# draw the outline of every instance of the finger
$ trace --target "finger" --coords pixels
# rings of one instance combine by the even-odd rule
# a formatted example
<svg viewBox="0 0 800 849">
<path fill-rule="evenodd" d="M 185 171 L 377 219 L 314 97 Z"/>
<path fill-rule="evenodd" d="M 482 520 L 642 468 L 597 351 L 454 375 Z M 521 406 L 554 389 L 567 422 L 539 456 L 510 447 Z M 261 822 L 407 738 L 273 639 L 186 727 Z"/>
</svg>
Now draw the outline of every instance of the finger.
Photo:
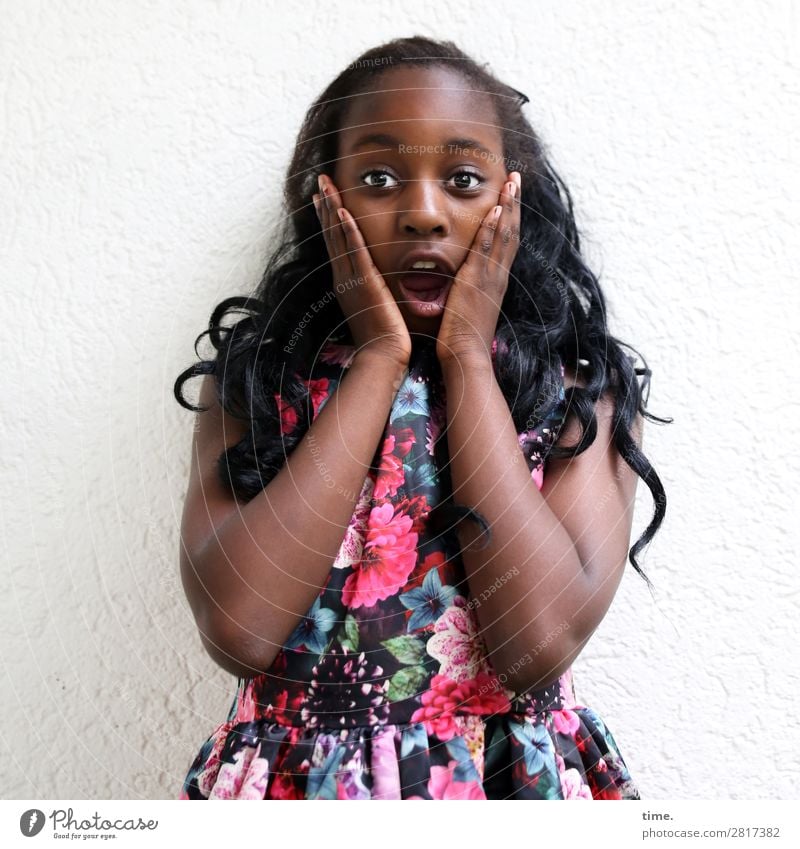
<svg viewBox="0 0 800 849">
<path fill-rule="evenodd" d="M 483 280 L 487 269 L 488 261 L 492 251 L 498 219 L 502 211 L 502 207 L 498 205 L 489 210 L 484 217 L 473 239 L 467 259 L 464 264 L 464 268 L 472 276 L 474 272 L 475 280 Z"/>
<path fill-rule="evenodd" d="M 374 281 L 380 274 L 372 258 L 364 238 L 356 221 L 348 211 L 342 206 L 342 225 L 346 240 L 350 259 L 356 275 L 370 282 Z"/>
<path fill-rule="evenodd" d="M 495 239 L 489 261 L 489 265 L 497 271 L 501 268 L 509 271 L 519 246 L 520 224 L 520 187 L 517 180 L 518 172 L 511 172 L 512 179 L 505 183 L 499 199 L 502 212 L 498 221 Z"/>
<path fill-rule="evenodd" d="M 337 210 L 343 207 L 338 191 L 333 183 L 327 175 L 323 175 L 323 187 L 325 204 L 330 224 L 329 232 L 331 241 L 336 251 L 337 258 L 347 256 L 347 244 L 341 221 Z M 352 264 L 348 261 L 343 267 L 350 268 Z"/>
<path fill-rule="evenodd" d="M 341 224 L 336 215 L 332 214 L 328 203 L 326 203 L 322 192 L 314 195 L 316 206 L 327 251 L 330 259 L 334 283 L 349 278 L 354 273 L 343 240 L 341 244 L 337 242 L 335 235 L 337 228 L 341 233 Z"/>
</svg>

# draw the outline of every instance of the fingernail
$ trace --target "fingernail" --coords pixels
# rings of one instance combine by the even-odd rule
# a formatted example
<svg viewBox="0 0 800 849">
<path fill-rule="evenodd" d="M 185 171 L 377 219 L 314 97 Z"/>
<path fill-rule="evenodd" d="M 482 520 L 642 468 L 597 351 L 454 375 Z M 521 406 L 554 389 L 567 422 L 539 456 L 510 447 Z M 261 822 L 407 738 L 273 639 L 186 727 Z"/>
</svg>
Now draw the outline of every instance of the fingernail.
<svg viewBox="0 0 800 849">
<path fill-rule="evenodd" d="M 515 182 L 511 182 L 507 185 L 509 185 L 509 193 L 512 198 L 516 196 L 517 188 L 517 186 Z"/>
<path fill-rule="evenodd" d="M 502 211 L 502 206 L 498 205 L 494 207 L 493 216 L 493 220 L 497 220 L 499 217 Z"/>
</svg>

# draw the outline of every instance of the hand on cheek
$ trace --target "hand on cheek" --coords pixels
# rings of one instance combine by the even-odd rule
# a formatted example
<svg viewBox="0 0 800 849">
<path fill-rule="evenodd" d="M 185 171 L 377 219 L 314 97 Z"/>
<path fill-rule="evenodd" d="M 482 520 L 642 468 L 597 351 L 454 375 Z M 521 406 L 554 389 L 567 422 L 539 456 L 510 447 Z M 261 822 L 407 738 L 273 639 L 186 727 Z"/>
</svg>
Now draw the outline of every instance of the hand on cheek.
<svg viewBox="0 0 800 849">
<path fill-rule="evenodd" d="M 483 218 L 475 234 L 466 259 L 458 270 L 447 299 L 437 339 L 437 356 L 442 363 L 459 360 L 475 359 L 491 362 L 491 348 L 503 300 L 508 286 L 510 270 L 520 244 L 521 190 L 521 175 L 515 171 L 510 173 L 500 192 L 497 205 L 492 207 Z"/>
</svg>

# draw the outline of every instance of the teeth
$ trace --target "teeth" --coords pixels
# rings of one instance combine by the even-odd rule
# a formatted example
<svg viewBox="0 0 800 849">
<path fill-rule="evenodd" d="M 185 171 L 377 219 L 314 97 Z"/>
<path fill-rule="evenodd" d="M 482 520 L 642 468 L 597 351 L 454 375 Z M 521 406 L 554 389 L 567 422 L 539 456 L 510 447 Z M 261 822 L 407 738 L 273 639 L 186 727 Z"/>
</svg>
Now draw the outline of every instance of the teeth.
<svg viewBox="0 0 800 849">
<path fill-rule="evenodd" d="M 429 261 L 417 261 L 412 265 L 412 269 L 435 269 L 437 266 L 435 262 Z"/>
</svg>

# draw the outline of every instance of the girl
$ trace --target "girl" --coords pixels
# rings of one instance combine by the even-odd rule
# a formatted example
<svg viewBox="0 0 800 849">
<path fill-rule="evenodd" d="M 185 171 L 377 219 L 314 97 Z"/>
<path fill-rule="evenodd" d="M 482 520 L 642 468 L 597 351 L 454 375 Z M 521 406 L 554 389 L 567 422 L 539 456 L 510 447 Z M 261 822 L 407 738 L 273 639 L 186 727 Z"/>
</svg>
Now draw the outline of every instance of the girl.
<svg viewBox="0 0 800 849">
<path fill-rule="evenodd" d="M 196 753 L 180 792 L 181 799 L 637 799 L 640 795 L 608 727 L 575 694 L 570 666 L 607 612 L 627 558 L 646 581 L 635 557 L 664 520 L 665 496 L 660 480 L 640 449 L 642 417 L 647 414 L 637 375 L 644 375 L 605 327 L 605 303 L 597 279 L 581 257 L 571 198 L 520 108 L 525 98 L 449 43 L 414 36 L 368 50 L 339 75 L 308 111 L 284 186 L 289 217 L 255 298 L 229 298 L 214 309 L 208 333 L 218 355 L 183 372 L 174 385 L 177 400 L 200 415 L 182 526 L 181 576 L 204 645 L 213 659 L 239 679 L 230 711 Z M 656 500 L 654 519 L 628 553 L 637 476 L 642 477 Z M 182 384 L 203 374 L 199 408 L 182 399 Z M 229 328 L 220 322 L 231 308 L 249 313 Z"/>
</svg>

